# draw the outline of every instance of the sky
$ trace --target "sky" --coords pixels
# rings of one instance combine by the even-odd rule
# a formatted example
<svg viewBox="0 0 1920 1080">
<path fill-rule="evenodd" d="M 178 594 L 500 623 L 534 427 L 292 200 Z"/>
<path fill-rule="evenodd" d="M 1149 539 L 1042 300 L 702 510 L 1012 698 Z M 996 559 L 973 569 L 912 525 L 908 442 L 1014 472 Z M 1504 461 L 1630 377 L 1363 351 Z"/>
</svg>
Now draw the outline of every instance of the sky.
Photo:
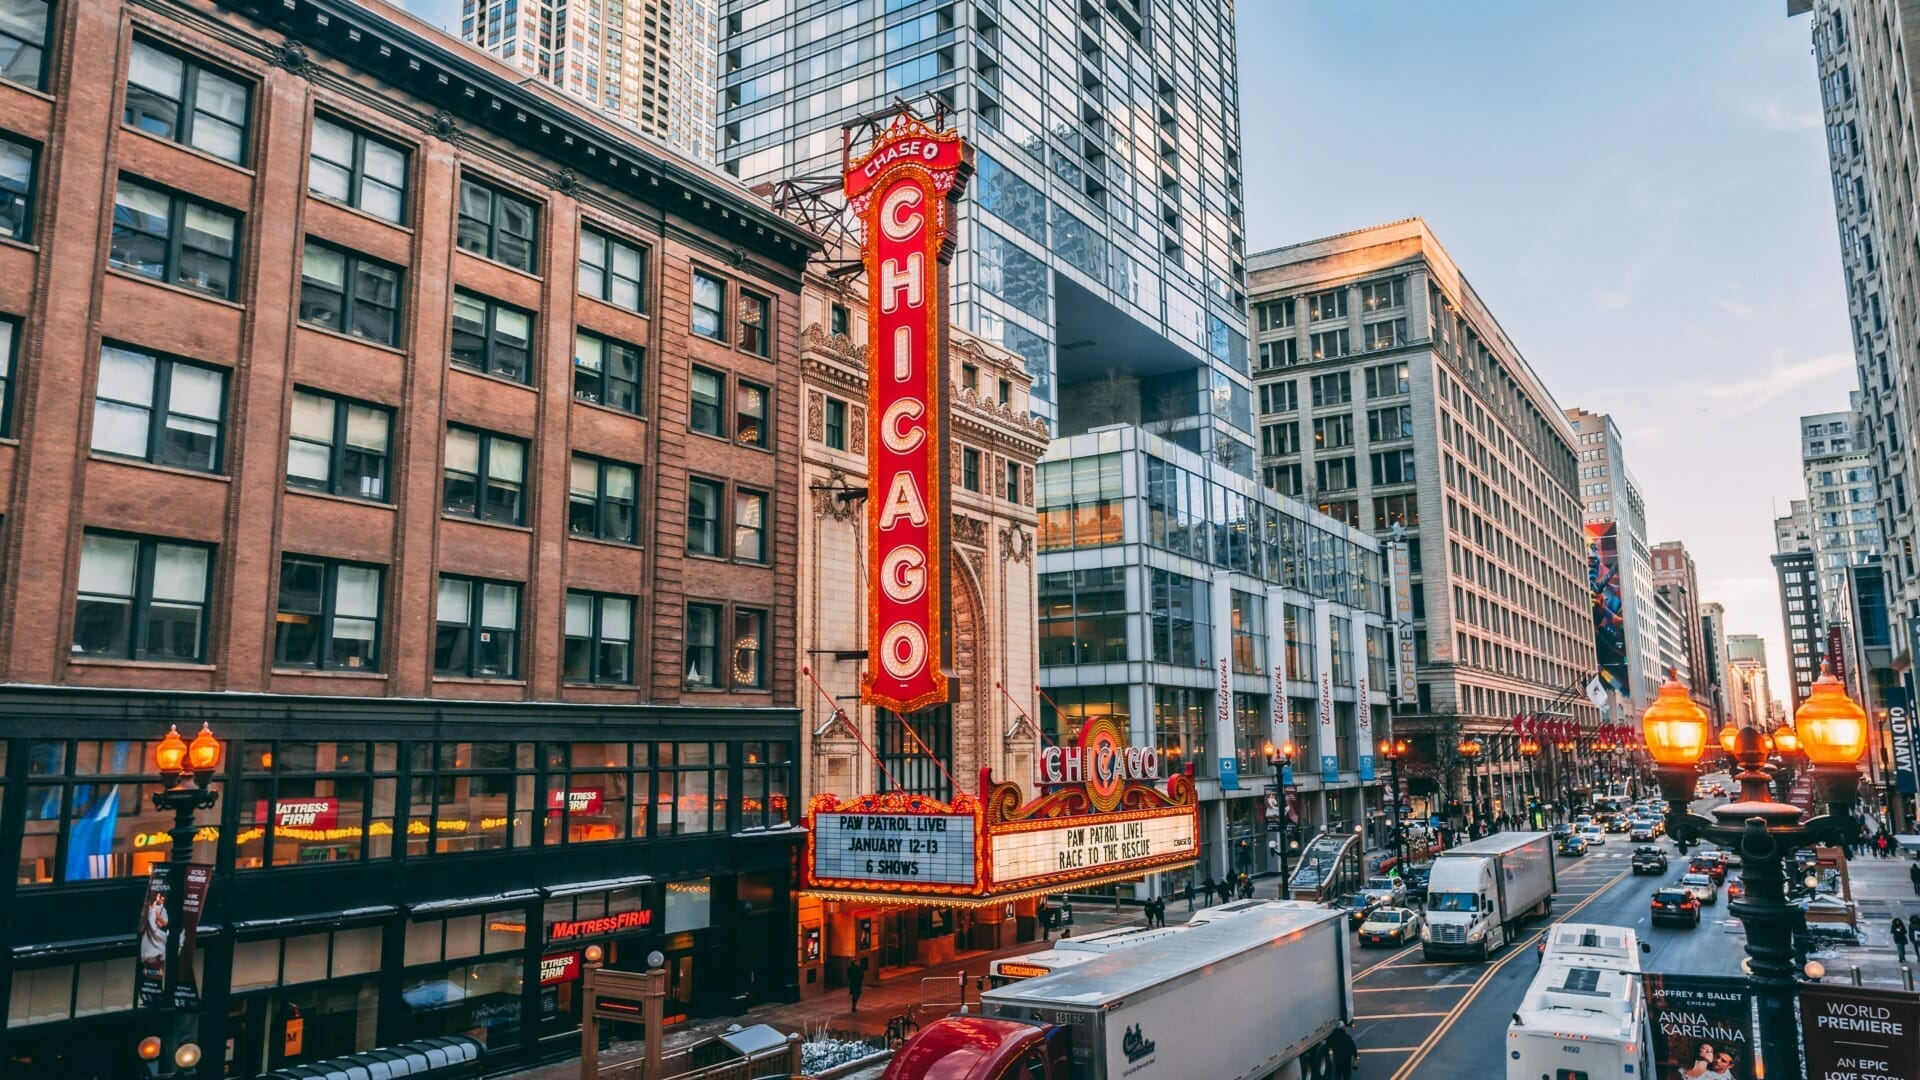
<svg viewBox="0 0 1920 1080">
<path fill-rule="evenodd" d="M 1775 687 L 1785 687 L 1784 638 L 1772 565 L 1772 518 L 1804 491 L 1798 463 L 1797 416 L 1843 408 L 1855 381 L 1808 17 L 1786 18 L 1781 0 L 1618 0 L 1605 4 L 1407 0 L 1242 0 L 1237 6 L 1248 252 L 1416 215 L 1423 216 L 1560 404 L 1612 414 L 1648 503 L 1649 542 L 1682 539 L 1697 562 L 1703 598 L 1725 604 L 1729 631 L 1766 637 Z M 413 12 L 457 34 L 458 0 L 404 0 Z"/>
<path fill-rule="evenodd" d="M 1623 434 L 1627 464 L 1645 492 L 1650 543 L 1681 539 L 1696 560 L 1703 599 L 1725 604 L 1729 631 L 1766 637 L 1775 694 L 1785 698 L 1784 641 L 1772 555 L 1772 518 L 1805 491 L 1798 462 L 1798 416 L 1845 408 L 1855 375 L 1808 17 L 1786 18 L 1781 0 L 1620 0 L 1606 5 L 1385 0 L 1341 4 L 1255 0 L 1238 4 L 1244 180 L 1249 253 L 1415 215 L 1423 217 L 1561 406 L 1610 413 Z"/>
</svg>

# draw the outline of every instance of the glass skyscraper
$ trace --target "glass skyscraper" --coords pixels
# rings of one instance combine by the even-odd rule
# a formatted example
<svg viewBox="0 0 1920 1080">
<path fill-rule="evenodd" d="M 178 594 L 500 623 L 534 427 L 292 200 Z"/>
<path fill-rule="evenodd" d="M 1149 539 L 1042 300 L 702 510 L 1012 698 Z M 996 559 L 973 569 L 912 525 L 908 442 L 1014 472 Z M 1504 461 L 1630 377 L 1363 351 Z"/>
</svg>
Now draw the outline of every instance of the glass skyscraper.
<svg viewBox="0 0 1920 1080">
<path fill-rule="evenodd" d="M 937 97 L 978 154 L 956 238 L 954 323 L 1022 355 L 1034 377 L 1033 408 L 1065 436 L 1111 423 L 1138 424 L 1247 476 L 1252 464 L 1237 69 L 1231 1 L 1168 0 L 728 0 L 722 17 L 719 161 L 748 184 L 838 170 L 843 124 L 903 100 L 926 107 Z"/>
</svg>

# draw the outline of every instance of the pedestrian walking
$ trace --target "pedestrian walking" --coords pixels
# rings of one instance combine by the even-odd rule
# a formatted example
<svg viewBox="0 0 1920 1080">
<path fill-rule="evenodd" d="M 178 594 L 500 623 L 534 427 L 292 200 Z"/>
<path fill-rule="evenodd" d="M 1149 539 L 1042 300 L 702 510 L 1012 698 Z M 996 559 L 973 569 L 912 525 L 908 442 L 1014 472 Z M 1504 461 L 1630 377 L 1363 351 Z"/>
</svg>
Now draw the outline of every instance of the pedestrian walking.
<svg viewBox="0 0 1920 1080">
<path fill-rule="evenodd" d="M 1350 1080 L 1354 1075 L 1358 1062 L 1358 1047 L 1344 1024 L 1335 1028 L 1326 1041 L 1327 1051 L 1331 1057 L 1332 1075 L 1337 1080 Z"/>
<path fill-rule="evenodd" d="M 856 1014 L 863 990 L 867 969 L 867 960 L 863 957 L 848 962 L 847 981 L 850 998 L 850 1011 Z"/>
<path fill-rule="evenodd" d="M 1920 913 L 1908 915 L 1908 935 L 1910 943 L 1914 945 L 1916 952 L 1916 957 L 1920 959 Z"/>
<path fill-rule="evenodd" d="M 1891 932 L 1896 951 L 1898 963 L 1905 963 L 1909 935 L 1907 923 L 1898 917 L 1892 919 Z"/>
<path fill-rule="evenodd" d="M 1920 862 L 1916 862 L 1910 869 L 1910 878 L 1916 895 L 1920 895 Z"/>
<path fill-rule="evenodd" d="M 1186 882 L 1184 888 L 1184 897 L 1189 913 L 1193 913 L 1196 889 L 1190 877 Z M 1917 871 L 1916 882 L 1917 888 L 1920 888 L 1920 871 Z"/>
</svg>

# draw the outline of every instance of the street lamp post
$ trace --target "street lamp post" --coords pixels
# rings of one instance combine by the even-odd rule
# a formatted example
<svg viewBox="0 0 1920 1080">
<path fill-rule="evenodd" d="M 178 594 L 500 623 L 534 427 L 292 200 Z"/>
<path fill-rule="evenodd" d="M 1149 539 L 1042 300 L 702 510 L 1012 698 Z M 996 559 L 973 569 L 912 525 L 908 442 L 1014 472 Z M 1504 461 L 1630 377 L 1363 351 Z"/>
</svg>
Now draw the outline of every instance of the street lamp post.
<svg viewBox="0 0 1920 1080">
<path fill-rule="evenodd" d="M 1390 763 L 1392 822 L 1397 858 L 1396 866 L 1404 867 L 1407 861 L 1406 838 L 1403 820 L 1400 811 L 1401 806 L 1399 765 L 1411 749 L 1409 743 L 1403 739 L 1388 738 L 1381 741 L 1379 753 Z"/>
<path fill-rule="evenodd" d="M 1771 733 L 1775 751 L 1780 763 L 1775 775 L 1775 791 L 1777 801 L 1784 803 L 1789 801 L 1797 773 L 1802 757 L 1797 732 L 1790 726 L 1783 726 Z"/>
<path fill-rule="evenodd" d="M 160 1062 L 160 1076 L 193 1076 L 203 1054 L 197 1043 L 197 1014 L 182 1014 L 177 1005 L 178 959 L 188 869 L 192 861 L 196 812 L 215 806 L 218 795 L 210 786 L 223 756 L 223 748 L 206 723 L 189 745 L 173 725 L 154 753 L 164 788 L 150 795 L 156 810 L 173 813 L 169 859 L 169 885 L 165 900 L 166 918 L 165 973 L 162 985 L 162 1005 L 168 1040 L 150 1037 L 139 1044 L 140 1055 L 149 1061 L 161 1057 L 169 1042 L 172 1046 L 171 1058 Z"/>
<path fill-rule="evenodd" d="M 1265 752 L 1271 776 L 1270 789 L 1278 793 L 1279 820 L 1280 898 L 1285 899 L 1289 891 L 1287 853 L 1291 843 L 1290 824 L 1287 817 L 1286 794 L 1283 782 L 1283 771 L 1291 766 L 1296 751 L 1293 743 L 1287 742 L 1276 748 L 1270 742 L 1266 745 Z"/>
<path fill-rule="evenodd" d="M 1707 839 L 1739 851 L 1743 862 L 1744 895 L 1730 903 L 1730 912 L 1746 926 L 1748 973 L 1759 1003 L 1759 1032 L 1765 1075 L 1794 1078 L 1802 1074 L 1794 1006 L 1796 985 L 1792 938 L 1802 914 L 1786 900 L 1786 860 L 1795 849 L 1822 842 L 1842 842 L 1852 832 L 1851 809 L 1859 784 L 1858 763 L 1866 743 L 1866 715 L 1828 670 L 1814 684 L 1797 717 L 1797 742 L 1812 764 L 1818 799 L 1829 804 L 1829 814 L 1800 824 L 1801 810 L 1769 799 L 1769 777 L 1763 768 L 1769 751 L 1762 732 L 1753 728 L 1736 729 L 1731 740 L 1741 791 L 1738 801 L 1714 808 L 1712 820 L 1687 812 L 1710 729 L 1706 715 L 1678 681 L 1670 678 L 1642 717 L 1645 736 L 1667 805 L 1667 831 L 1683 843 Z"/>
<path fill-rule="evenodd" d="M 1518 746 L 1518 752 L 1525 761 L 1527 784 L 1532 799 L 1538 801 L 1540 786 L 1536 769 L 1538 757 L 1541 751 L 1540 743 L 1530 735 L 1522 738 Z M 1529 827 L 1533 827 L 1534 823 L 1529 812 Z"/>
<path fill-rule="evenodd" d="M 1470 806 L 1469 825 L 1469 833 L 1473 821 L 1479 820 L 1480 814 L 1478 784 L 1476 763 L 1484 751 L 1484 746 L 1478 738 L 1470 734 L 1458 744 L 1457 751 L 1468 763 L 1468 790 Z"/>
</svg>

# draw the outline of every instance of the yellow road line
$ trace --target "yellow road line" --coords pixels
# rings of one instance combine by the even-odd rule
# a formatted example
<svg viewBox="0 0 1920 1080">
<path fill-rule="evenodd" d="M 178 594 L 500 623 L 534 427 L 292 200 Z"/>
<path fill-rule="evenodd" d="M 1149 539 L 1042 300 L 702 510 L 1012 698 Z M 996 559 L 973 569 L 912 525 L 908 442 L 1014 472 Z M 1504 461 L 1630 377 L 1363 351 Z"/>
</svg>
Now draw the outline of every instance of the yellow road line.
<svg viewBox="0 0 1920 1080">
<path fill-rule="evenodd" d="M 1353 976 L 1352 981 L 1356 981 L 1387 966 L 1393 961 L 1410 953 L 1419 947 L 1417 944 L 1408 946 L 1390 955 L 1368 967 Z"/>
<path fill-rule="evenodd" d="M 1413 1012 L 1407 1013 L 1359 1015 L 1352 1018 L 1356 1021 L 1366 1021 L 1387 1020 L 1407 1018 L 1437 1017 L 1448 1015 L 1444 1012 Z"/>
<path fill-rule="evenodd" d="M 1470 984 L 1443 985 L 1422 985 L 1399 987 L 1382 987 L 1354 988 L 1353 993 L 1383 992 L 1425 992 L 1447 990 L 1465 990 L 1470 988 Z"/>
<path fill-rule="evenodd" d="M 1631 872 L 1623 870 L 1611 880 L 1581 901 L 1521 940 L 1516 940 L 1509 955 L 1496 962 L 1471 985 L 1469 991 L 1393 1076 L 1391 1080 L 1409 1080 L 1414 1068 L 1421 1064 L 1441 1038 L 1447 1033 L 1479 993 L 1504 966 L 1525 952 L 1524 946 L 1532 944 L 1552 923 L 1565 921 L 1599 897 Z"/>
<path fill-rule="evenodd" d="M 1360 1048 L 1357 1053 L 1365 1054 L 1409 1053 L 1418 1049 L 1417 1047 L 1395 1047 L 1391 1048 Z"/>
</svg>

